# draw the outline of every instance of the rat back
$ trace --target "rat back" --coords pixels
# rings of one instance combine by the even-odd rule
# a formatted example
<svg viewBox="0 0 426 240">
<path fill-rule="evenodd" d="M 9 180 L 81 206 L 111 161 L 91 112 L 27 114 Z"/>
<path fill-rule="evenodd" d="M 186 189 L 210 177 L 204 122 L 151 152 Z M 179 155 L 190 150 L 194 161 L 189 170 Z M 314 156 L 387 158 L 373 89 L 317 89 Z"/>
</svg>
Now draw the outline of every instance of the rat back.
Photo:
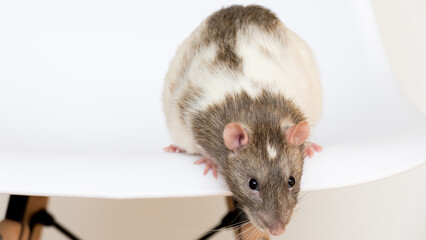
<svg viewBox="0 0 426 240">
<path fill-rule="evenodd" d="M 256 98 L 265 91 L 281 95 L 290 100 L 297 106 L 304 115 L 312 127 L 318 120 L 322 109 L 322 91 L 318 72 L 313 55 L 306 43 L 288 28 L 272 13 L 268 10 L 258 6 L 233 6 L 217 11 L 204 21 L 200 25 L 179 47 L 166 75 L 163 93 L 163 106 L 168 127 L 176 145 L 191 153 L 203 153 L 202 147 L 198 145 L 193 132 L 192 121 L 196 115 L 213 105 L 225 100 L 226 96 L 239 94 L 244 91 L 252 98 Z"/>
</svg>

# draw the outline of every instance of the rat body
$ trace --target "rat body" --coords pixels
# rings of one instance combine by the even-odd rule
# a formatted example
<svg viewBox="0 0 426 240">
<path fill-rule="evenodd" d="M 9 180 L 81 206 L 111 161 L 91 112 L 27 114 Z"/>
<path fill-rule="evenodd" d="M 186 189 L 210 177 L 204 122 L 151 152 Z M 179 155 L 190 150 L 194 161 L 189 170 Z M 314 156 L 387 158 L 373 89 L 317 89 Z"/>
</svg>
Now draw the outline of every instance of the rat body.
<svg viewBox="0 0 426 240">
<path fill-rule="evenodd" d="M 317 68 L 312 54 L 306 43 L 290 30 L 271 12 L 263 7 L 251 5 L 246 7 L 240 6 L 233 6 L 219 10 L 206 19 L 179 47 L 166 76 L 163 94 L 163 105 L 168 127 L 176 145 L 165 149 L 169 151 L 181 150 L 191 154 L 201 154 L 204 158 L 197 163 L 208 163 L 208 168 L 217 169 L 222 174 L 230 189 L 252 222 L 260 228 L 274 235 L 281 234 L 289 220 L 297 200 L 303 168 L 303 159 L 305 155 L 311 156 L 314 150 L 320 151 L 320 146 L 307 141 L 311 128 L 319 119 L 322 108 L 322 91 Z"/>
</svg>

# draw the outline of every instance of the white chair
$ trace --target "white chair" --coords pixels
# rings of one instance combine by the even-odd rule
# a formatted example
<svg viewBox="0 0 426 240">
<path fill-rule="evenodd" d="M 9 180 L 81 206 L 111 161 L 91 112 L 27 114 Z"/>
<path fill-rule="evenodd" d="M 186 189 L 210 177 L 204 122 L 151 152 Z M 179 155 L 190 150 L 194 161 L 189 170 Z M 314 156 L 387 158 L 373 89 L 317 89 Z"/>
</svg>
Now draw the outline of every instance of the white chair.
<svg viewBox="0 0 426 240">
<path fill-rule="evenodd" d="M 0 193 L 31 196 L 67 196 L 124 199 L 230 195 L 224 183 L 202 175 L 203 167 L 192 164 L 197 157 L 163 152 L 162 148 L 171 143 L 165 124 L 160 102 L 163 79 L 169 62 L 178 46 L 203 19 L 221 6 L 229 4 L 225 1 L 215 2 L 170 1 L 166 8 L 163 3 L 150 2 L 150 6 L 138 1 L 130 1 L 111 4 L 92 0 L 67 3 L 1 2 L 0 10 Z M 324 88 L 324 111 L 322 119 L 311 138 L 324 147 L 323 152 L 306 161 L 302 187 L 304 191 L 343 187 L 372 181 L 391 176 L 423 164 L 426 160 L 423 153 L 426 145 L 426 119 L 408 101 L 393 78 L 380 41 L 369 1 L 350 1 L 308 2 L 269 2 L 264 4 L 275 12 L 285 24 L 308 42 L 317 58 Z"/>
</svg>

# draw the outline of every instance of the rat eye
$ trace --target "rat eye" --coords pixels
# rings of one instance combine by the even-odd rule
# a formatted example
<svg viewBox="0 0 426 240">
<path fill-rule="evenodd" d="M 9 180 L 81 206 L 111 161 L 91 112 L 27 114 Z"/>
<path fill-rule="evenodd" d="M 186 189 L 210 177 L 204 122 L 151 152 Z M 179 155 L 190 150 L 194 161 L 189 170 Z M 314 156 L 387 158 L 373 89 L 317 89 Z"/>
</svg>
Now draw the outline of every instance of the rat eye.
<svg viewBox="0 0 426 240">
<path fill-rule="evenodd" d="M 253 178 L 249 180 L 249 187 L 253 190 L 254 190 L 258 191 L 259 189 L 258 183 L 256 179 Z"/>
<path fill-rule="evenodd" d="M 289 180 L 288 181 L 288 186 L 289 188 L 293 187 L 296 181 L 293 176 L 290 176 Z"/>
</svg>

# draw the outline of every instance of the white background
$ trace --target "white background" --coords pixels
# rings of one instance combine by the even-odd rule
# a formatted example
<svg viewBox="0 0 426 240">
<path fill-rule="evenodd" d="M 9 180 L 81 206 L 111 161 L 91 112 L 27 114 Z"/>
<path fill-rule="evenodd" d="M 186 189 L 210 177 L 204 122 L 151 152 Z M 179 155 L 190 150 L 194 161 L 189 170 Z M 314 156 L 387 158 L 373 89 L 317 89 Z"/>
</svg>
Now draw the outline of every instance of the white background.
<svg viewBox="0 0 426 240">
<path fill-rule="evenodd" d="M 337 190 L 308 193 L 291 223 L 284 237 L 288 239 L 424 239 L 426 235 L 424 227 L 426 212 L 425 206 L 421 203 L 426 202 L 426 194 L 424 190 L 426 170 L 424 166 L 405 174 L 374 183 Z M 214 223 L 224 211 L 224 206 L 221 198 L 204 198 L 165 200 L 104 201 L 54 198 L 50 206 L 57 216 L 78 232 L 86 239 L 140 239 L 144 238 L 151 239 L 191 239 Z M 421 30 L 409 31 L 403 26 L 416 25 L 423 26 L 421 21 L 410 21 L 421 9 L 426 10 L 426 6 L 420 4 L 409 6 L 415 2 L 403 3 L 394 0 L 391 5 L 398 9 L 397 15 L 388 15 L 384 9 L 389 9 L 389 4 L 373 1 L 376 14 L 379 18 L 379 25 L 384 43 L 391 63 L 409 95 L 421 108 L 425 108 L 426 99 L 416 92 L 424 93 L 425 85 L 425 75 L 421 73 L 420 67 L 412 69 L 417 64 L 407 64 L 411 61 L 415 62 L 424 59 L 424 55 L 416 54 L 416 52 L 401 59 L 401 53 L 393 49 L 405 49 L 407 45 L 393 45 L 386 39 L 398 39 L 399 35 L 390 35 L 396 32 L 411 35 L 409 47 L 416 46 L 419 53 L 424 52 L 424 47 L 420 44 L 416 45 L 423 36 Z M 51 231 L 46 231 L 46 239 L 58 239 L 58 235 Z M 76 212 L 81 207 L 83 218 L 77 219 Z M 419 71 L 418 78 L 404 76 L 412 76 L 411 71 Z M 397 25 L 387 26 L 399 18 L 399 29 Z M 172 56 L 165 56 L 157 60 L 151 61 L 161 61 Z M 409 93 L 410 89 L 415 89 L 415 93 Z M 221 236 L 216 239 L 224 239 L 225 235 Z M 391 27 L 393 32 L 387 31 Z M 187 217 L 183 222 L 182 217 Z"/>
</svg>

